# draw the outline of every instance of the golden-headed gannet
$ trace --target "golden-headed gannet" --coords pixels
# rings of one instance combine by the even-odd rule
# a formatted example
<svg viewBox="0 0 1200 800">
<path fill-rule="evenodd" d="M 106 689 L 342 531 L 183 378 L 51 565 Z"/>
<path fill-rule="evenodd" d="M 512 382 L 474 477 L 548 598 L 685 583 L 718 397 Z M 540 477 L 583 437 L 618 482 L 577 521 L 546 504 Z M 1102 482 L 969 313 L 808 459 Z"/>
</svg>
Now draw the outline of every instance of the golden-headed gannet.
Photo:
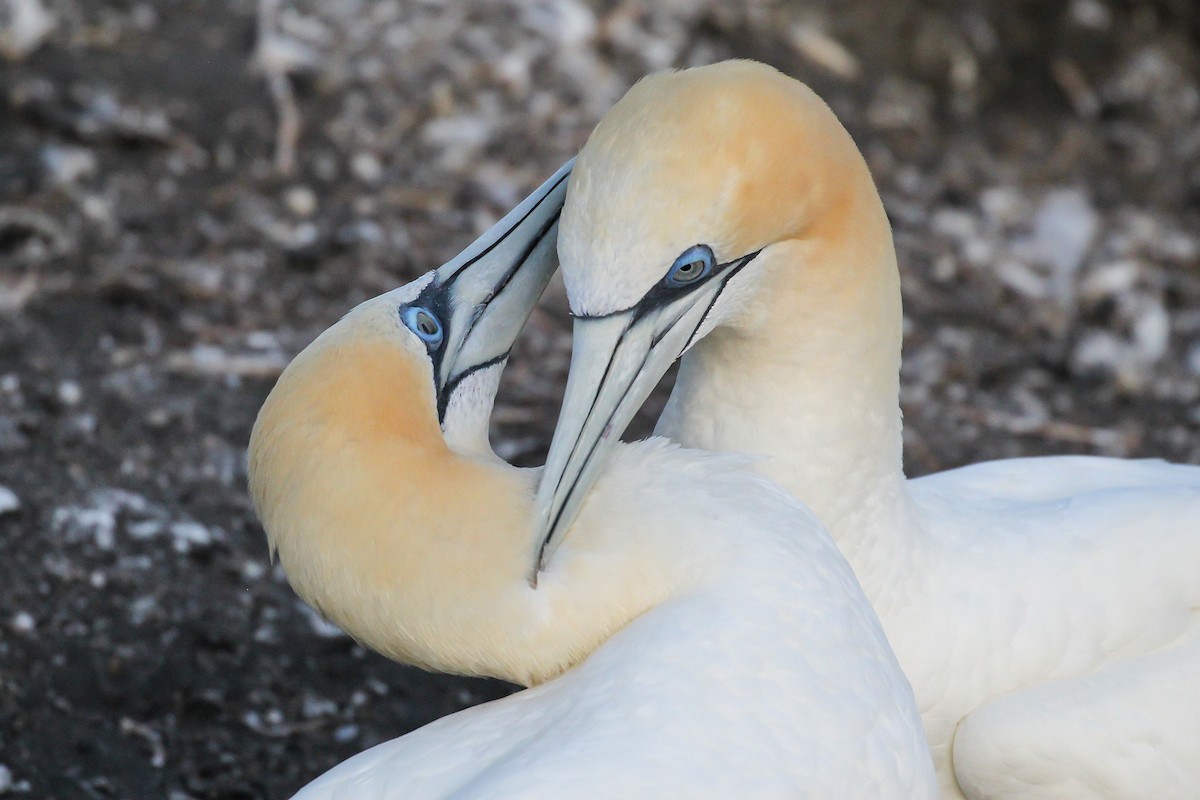
<svg viewBox="0 0 1200 800">
<path fill-rule="evenodd" d="M 765 455 L 756 468 L 809 505 L 828 527 L 870 597 L 915 691 L 946 795 L 980 797 L 1200 797 L 1200 467 L 1078 457 L 1023 459 L 982 464 L 912 481 L 903 476 L 899 376 L 902 323 L 899 278 L 889 223 L 865 162 L 831 110 L 805 85 L 752 61 L 727 63 L 650 77 L 637 84 L 598 125 L 577 160 L 564 207 L 558 249 L 575 323 L 572 363 L 564 405 L 539 489 L 537 546 L 550 558 L 631 417 L 670 364 L 685 352 L 676 384 L 656 431 L 690 447 Z"/>
<path fill-rule="evenodd" d="M 555 798 L 935 798 L 936 780 L 912 694 L 866 598 L 828 534 L 805 508 L 732 456 L 684 450 L 658 439 L 620 448 L 552 561 L 531 580 L 534 472 L 510 467 L 490 451 L 486 424 L 507 350 L 553 268 L 552 189 L 538 211 L 502 239 L 509 255 L 476 246 L 477 255 L 360 305 L 311 344 L 285 371 L 260 412 L 251 443 L 251 488 L 268 537 L 297 593 L 359 640 L 393 658 L 445 672 L 500 677 L 535 688 L 458 713 L 351 758 L 302 790 L 297 798 Z"/>
</svg>

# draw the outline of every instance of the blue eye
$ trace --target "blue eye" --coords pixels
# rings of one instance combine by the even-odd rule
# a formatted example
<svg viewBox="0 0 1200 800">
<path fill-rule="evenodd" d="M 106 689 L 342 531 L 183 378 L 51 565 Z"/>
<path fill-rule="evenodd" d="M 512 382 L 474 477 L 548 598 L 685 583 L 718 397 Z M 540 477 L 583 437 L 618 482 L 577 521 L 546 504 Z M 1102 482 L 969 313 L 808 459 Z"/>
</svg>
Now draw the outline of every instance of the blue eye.
<svg viewBox="0 0 1200 800">
<path fill-rule="evenodd" d="M 705 277 L 711 273 L 714 263 L 714 257 L 710 248 L 705 245 L 696 245 L 684 251 L 674 262 L 664 279 L 664 283 L 667 287 L 680 288 L 690 285 Z"/>
<path fill-rule="evenodd" d="M 401 310 L 402 320 L 407 327 L 430 347 L 436 347 L 441 344 L 443 337 L 443 328 L 441 323 L 433 313 L 426 308 L 418 306 L 412 306 Z"/>
</svg>

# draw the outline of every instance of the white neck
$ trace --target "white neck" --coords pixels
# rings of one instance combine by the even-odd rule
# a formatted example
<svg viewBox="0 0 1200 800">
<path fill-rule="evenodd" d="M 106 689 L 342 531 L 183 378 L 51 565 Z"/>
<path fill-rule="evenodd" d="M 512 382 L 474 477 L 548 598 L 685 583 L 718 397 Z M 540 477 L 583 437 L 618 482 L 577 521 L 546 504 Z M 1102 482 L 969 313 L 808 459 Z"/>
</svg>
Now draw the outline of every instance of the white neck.
<svg viewBox="0 0 1200 800">
<path fill-rule="evenodd" d="M 756 468 L 813 508 L 862 579 L 907 562 L 920 531 L 905 490 L 902 457 L 902 424 L 898 401 L 901 328 L 899 281 L 887 219 L 872 188 L 848 217 L 856 236 L 833 235 L 779 244 L 766 251 L 749 302 L 728 325 L 716 329 L 684 355 L 676 385 L 656 431 L 689 447 L 766 455 Z"/>
</svg>

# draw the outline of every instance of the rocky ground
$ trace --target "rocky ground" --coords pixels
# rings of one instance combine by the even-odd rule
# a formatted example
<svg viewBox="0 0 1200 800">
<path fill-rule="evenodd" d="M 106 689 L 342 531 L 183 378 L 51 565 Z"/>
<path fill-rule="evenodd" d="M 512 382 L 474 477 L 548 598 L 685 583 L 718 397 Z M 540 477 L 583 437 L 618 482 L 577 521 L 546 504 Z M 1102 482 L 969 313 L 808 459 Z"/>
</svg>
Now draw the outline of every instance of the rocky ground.
<svg viewBox="0 0 1200 800">
<path fill-rule="evenodd" d="M 914 475 L 986 458 L 1065 451 L 1200 461 L 1200 9 L 1188 0 L 1033 2 L 621 2 L 491 0 L 475 4 L 348 0 L 336 3 L 175 0 L 0 0 L 0 399 L 0 793 L 43 798 L 281 798 L 347 755 L 462 707 L 509 691 L 500 684 L 427 675 L 366 653 L 299 603 L 271 563 L 245 493 L 245 445 L 255 412 L 285 362 L 351 305 L 445 261 L 576 151 L 599 116 L 644 72 L 737 56 L 760 58 L 808 81 L 832 103 L 866 153 L 894 223 L 905 283 L 908 335 L 903 376 L 909 470 Z M 570 351 L 562 289 L 551 288 L 510 366 L 494 424 L 497 450 L 520 463 L 538 463 L 547 446 Z"/>
</svg>

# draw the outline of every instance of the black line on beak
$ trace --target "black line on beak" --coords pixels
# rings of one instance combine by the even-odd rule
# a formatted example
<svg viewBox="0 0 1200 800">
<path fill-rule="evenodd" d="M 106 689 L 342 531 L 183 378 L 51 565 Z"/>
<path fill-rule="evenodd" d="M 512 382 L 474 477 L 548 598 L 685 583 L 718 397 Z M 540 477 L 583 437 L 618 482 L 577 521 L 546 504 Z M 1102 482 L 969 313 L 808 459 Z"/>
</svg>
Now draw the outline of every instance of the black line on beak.
<svg viewBox="0 0 1200 800">
<path fill-rule="evenodd" d="M 549 233 L 550 229 L 557 223 L 561 215 L 561 208 L 551 216 L 538 232 L 535 238 L 530 241 L 520 255 L 513 266 L 498 285 L 486 302 L 490 302 L 501 294 L 519 270 L 527 261 L 533 252 L 542 242 Z"/>
<path fill-rule="evenodd" d="M 653 349 L 647 349 L 639 368 L 633 373 L 633 377 L 624 389 L 605 423 L 605 427 L 599 436 L 594 439 L 583 461 L 583 467 L 577 471 L 565 496 L 568 499 L 573 496 L 580 480 L 596 449 L 604 438 L 604 433 L 636 382 Z M 535 566 L 535 575 L 544 568 L 543 559 L 551 536 L 547 536 L 540 545 Z M 557 527 L 568 503 L 564 501 L 555 514 L 549 530 L 554 531 Z M 629 329 L 628 326 L 621 336 L 605 371 L 606 376 L 621 342 Z M 598 390 L 588 414 L 583 421 L 585 427 L 600 395 Z M 579 443 L 577 439 L 567 460 L 567 465 L 575 453 Z"/>
<path fill-rule="evenodd" d="M 503 234 L 460 267 L 443 282 L 442 286 L 450 286 L 462 272 L 474 264 L 489 253 L 509 236 L 529 218 L 553 192 L 561 183 L 569 178 L 570 171 L 559 178 L 531 208 Z M 561 213 L 561 209 L 554 216 L 555 221 Z"/>
<path fill-rule="evenodd" d="M 464 344 L 485 312 L 487 305 L 496 300 L 508 287 L 515 276 L 526 263 L 533 252 L 544 240 L 561 216 L 560 208 L 544 224 L 533 239 L 529 242 L 485 300 L 477 304 L 467 328 L 460 341 Z M 486 368 L 507 358 L 511 353 L 511 345 L 502 355 L 477 365 L 473 365 L 452 378 L 439 390 L 437 399 L 439 424 L 443 422 L 450 396 L 461 381 L 478 369 Z M 466 267 L 457 271 L 445 282 L 436 287 L 441 291 L 440 296 L 444 298 L 450 287 L 452 281 L 458 277 Z M 441 353 L 435 360 L 435 382 L 441 366 Z M 492 246 L 498 244 L 510 235 L 517 226 L 514 226 Z M 445 324 L 449 326 L 451 318 L 447 315 Z M 446 337 L 451 333 L 447 326 Z"/>
<path fill-rule="evenodd" d="M 452 377 L 438 394 L 437 399 L 437 406 L 439 425 L 443 423 L 449 400 L 460 383 L 474 373 L 505 361 L 511 355 L 511 348 L 500 355 L 479 364 L 473 365 L 466 370 Z"/>
<path fill-rule="evenodd" d="M 635 305 L 629 308 L 600 315 L 580 315 L 575 318 L 583 322 L 628 313 L 631 317 L 613 347 L 589 409 L 581 425 L 581 431 L 587 427 L 617 355 L 629 332 L 649 312 L 680 297 L 679 291 L 668 295 L 656 286 Z M 760 254 L 759 250 L 723 265 L 723 269 L 701 283 L 689 288 L 689 293 L 715 277 L 719 279 L 720 287 L 714 294 L 680 352 L 686 351 L 719 298 L 734 276 Z M 683 315 L 684 311 L 660 333 L 652 338 L 641 363 L 622 392 L 605 424 L 607 429 L 637 380 L 654 350 Z M 593 440 L 581 467 L 576 473 L 565 495 L 565 500 L 555 513 L 548 530 L 555 531 L 564 513 L 569 500 L 574 494 L 580 480 L 596 449 L 604 437 L 603 433 Z M 542 541 L 538 551 L 533 581 L 536 586 L 536 574 L 544 568 L 543 560 L 552 534 Z M 580 441 L 577 437 L 564 464 L 569 465 L 576 454 Z"/>
</svg>

